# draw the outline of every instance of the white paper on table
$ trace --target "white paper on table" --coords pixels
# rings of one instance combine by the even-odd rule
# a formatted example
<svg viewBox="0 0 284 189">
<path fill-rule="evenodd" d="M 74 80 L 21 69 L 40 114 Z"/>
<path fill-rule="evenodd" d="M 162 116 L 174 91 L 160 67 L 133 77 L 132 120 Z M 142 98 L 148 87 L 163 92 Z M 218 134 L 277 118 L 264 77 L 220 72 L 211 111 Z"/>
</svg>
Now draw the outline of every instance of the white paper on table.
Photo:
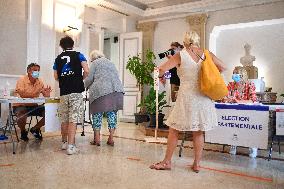
<svg viewBox="0 0 284 189">
<path fill-rule="evenodd" d="M 58 107 L 59 103 L 46 103 L 45 106 L 45 132 L 51 132 L 60 131 L 61 127 L 61 126 L 58 115 Z"/>
</svg>

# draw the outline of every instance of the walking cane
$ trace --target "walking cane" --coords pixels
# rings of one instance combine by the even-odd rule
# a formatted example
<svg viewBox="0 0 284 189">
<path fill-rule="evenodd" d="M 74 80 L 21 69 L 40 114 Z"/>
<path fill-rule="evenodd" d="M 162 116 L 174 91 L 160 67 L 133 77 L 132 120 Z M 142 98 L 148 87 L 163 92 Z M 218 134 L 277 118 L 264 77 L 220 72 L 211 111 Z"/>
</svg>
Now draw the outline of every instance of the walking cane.
<svg viewBox="0 0 284 189">
<path fill-rule="evenodd" d="M 167 142 L 166 138 L 158 138 L 158 127 L 159 123 L 158 119 L 159 111 L 159 106 L 158 108 L 159 104 L 158 100 L 159 90 L 159 69 L 160 68 L 156 67 L 154 69 L 154 89 L 156 92 L 156 121 L 155 134 L 153 139 L 153 137 L 147 138 L 145 138 L 145 141 L 149 143 L 167 143 Z"/>
<path fill-rule="evenodd" d="M 85 114 L 86 110 L 87 96 L 87 89 L 85 89 L 85 96 L 86 94 L 85 98 L 83 98 L 84 107 L 84 111 L 82 123 L 82 131 L 81 136 L 85 136 L 85 124 L 84 126 L 85 122 Z"/>
</svg>

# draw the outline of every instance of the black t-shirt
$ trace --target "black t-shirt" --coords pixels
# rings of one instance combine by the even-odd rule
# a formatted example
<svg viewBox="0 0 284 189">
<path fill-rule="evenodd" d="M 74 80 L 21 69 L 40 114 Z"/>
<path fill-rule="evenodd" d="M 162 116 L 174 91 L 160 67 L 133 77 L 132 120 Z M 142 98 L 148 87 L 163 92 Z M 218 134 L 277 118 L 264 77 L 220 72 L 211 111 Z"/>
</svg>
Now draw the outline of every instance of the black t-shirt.
<svg viewBox="0 0 284 189">
<path fill-rule="evenodd" d="M 177 74 L 177 68 L 175 67 L 169 70 L 169 71 L 171 74 L 170 80 L 170 84 L 174 84 L 178 86 L 180 86 L 180 80 Z"/>
<path fill-rule="evenodd" d="M 54 67 L 56 68 L 59 80 L 60 96 L 65 95 L 67 95 L 73 93 L 81 93 L 84 91 L 84 87 L 82 71 L 82 67 L 80 59 L 80 53 L 75 51 L 64 51 L 60 55 L 59 54 L 55 60 L 55 64 Z"/>
</svg>

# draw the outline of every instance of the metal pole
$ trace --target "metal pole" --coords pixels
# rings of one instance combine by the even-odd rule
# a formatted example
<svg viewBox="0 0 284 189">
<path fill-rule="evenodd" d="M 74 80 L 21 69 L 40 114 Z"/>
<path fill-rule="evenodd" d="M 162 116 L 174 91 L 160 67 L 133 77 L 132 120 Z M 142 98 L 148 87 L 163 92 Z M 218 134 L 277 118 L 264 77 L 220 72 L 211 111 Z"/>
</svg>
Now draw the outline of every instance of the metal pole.
<svg viewBox="0 0 284 189">
<path fill-rule="evenodd" d="M 157 67 L 155 67 L 154 72 L 154 88 L 156 92 L 156 121 L 155 134 L 155 138 L 157 141 L 158 122 L 158 118 L 159 110 L 158 104 L 159 105 L 158 99 L 159 91 L 159 68 Z"/>
<path fill-rule="evenodd" d="M 158 103 L 159 105 L 158 100 L 158 88 L 156 91 L 156 123 L 155 134 L 155 138 L 157 141 L 157 137 L 158 125 L 158 117 L 159 113 L 158 110 Z"/>
</svg>

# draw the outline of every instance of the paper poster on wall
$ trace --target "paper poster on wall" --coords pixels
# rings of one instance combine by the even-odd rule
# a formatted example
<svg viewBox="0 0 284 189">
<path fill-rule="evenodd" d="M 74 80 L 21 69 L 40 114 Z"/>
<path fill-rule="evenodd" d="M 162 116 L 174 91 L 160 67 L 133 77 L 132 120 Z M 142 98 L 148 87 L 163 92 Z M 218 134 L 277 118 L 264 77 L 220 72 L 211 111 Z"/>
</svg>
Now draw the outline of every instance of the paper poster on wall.
<svg viewBox="0 0 284 189">
<path fill-rule="evenodd" d="M 58 116 L 58 107 L 59 103 L 46 103 L 45 106 L 45 132 L 53 132 L 60 131 L 61 126 L 60 123 Z"/>
<path fill-rule="evenodd" d="M 269 107 L 261 105 L 251 105 L 215 104 L 218 118 L 218 124 L 215 129 L 212 130 L 205 133 L 205 141 L 211 143 L 223 144 L 240 146 L 247 147 L 256 147 L 262 149 L 267 149 L 268 141 L 268 133 Z"/>
<path fill-rule="evenodd" d="M 276 135 L 284 135 L 284 109 L 276 109 Z"/>
</svg>

